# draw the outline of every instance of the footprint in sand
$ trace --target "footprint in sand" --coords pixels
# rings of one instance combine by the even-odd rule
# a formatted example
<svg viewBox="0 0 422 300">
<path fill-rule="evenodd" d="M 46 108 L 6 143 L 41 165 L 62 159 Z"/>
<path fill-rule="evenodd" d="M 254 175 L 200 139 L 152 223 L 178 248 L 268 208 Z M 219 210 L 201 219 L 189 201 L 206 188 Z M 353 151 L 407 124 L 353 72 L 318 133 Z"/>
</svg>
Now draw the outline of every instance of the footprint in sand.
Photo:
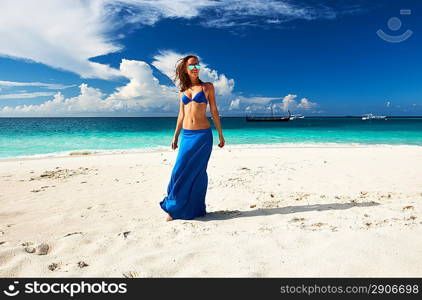
<svg viewBox="0 0 422 300">
<path fill-rule="evenodd" d="M 61 264 L 62 263 L 51 263 L 48 267 L 48 268 L 50 271 L 54 271 L 59 268 L 60 268 Z"/>
<path fill-rule="evenodd" d="M 404 211 L 405 210 L 411 210 L 412 209 L 413 211 L 414 207 L 415 206 L 409 205 L 405 206 L 404 206 L 402 210 Z"/>
<path fill-rule="evenodd" d="M 81 167 L 77 168 L 79 169 L 58 169 L 51 171 L 44 171 L 40 176 L 33 178 L 29 179 L 31 180 L 39 180 L 47 178 L 48 179 L 66 179 L 72 176 L 79 175 L 83 174 L 83 175 L 87 174 L 91 171 L 98 171 L 98 169 L 92 169 Z"/>
<path fill-rule="evenodd" d="M 291 219 L 290 222 L 302 222 L 306 220 L 305 218 L 303 218 L 295 217 Z"/>
<path fill-rule="evenodd" d="M 305 224 L 301 223 L 301 228 L 313 231 L 321 230 L 328 227 L 332 231 L 337 231 L 337 227 L 335 226 L 330 225 L 326 223 L 319 222 L 312 224 L 308 226 L 309 225 L 303 225 Z"/>
<path fill-rule="evenodd" d="M 89 266 L 86 262 L 82 261 L 79 261 L 78 263 L 78 267 L 81 268 L 83 268 Z"/>
<path fill-rule="evenodd" d="M 119 236 L 123 235 L 124 239 L 128 238 L 126 237 L 132 232 L 130 231 L 125 231 L 127 232 L 119 233 L 118 236 Z"/>
<path fill-rule="evenodd" d="M 25 252 L 30 253 L 36 253 L 39 255 L 45 255 L 49 252 L 50 246 L 46 243 L 42 243 L 36 247 L 32 246 L 34 244 L 31 242 L 25 242 L 21 244 L 21 245 L 25 247 L 24 250 Z"/>
<path fill-rule="evenodd" d="M 37 249 L 37 254 L 40 255 L 45 255 L 49 252 L 50 248 L 50 246 L 46 243 L 40 243 L 42 244 L 38 245 L 36 251 Z"/>
<path fill-rule="evenodd" d="M 369 192 L 364 191 L 360 191 L 360 198 L 365 198 L 368 193 Z"/>
<path fill-rule="evenodd" d="M 137 278 L 141 276 L 135 271 L 126 271 L 128 272 L 124 272 L 122 275 L 126 278 Z"/>
<path fill-rule="evenodd" d="M 236 170 L 242 170 L 248 171 L 252 170 L 246 167 L 242 167 Z"/>
<path fill-rule="evenodd" d="M 67 237 L 72 235 L 79 234 L 83 235 L 83 232 L 71 232 L 73 233 L 69 233 L 62 237 Z"/>
<path fill-rule="evenodd" d="M 39 192 L 44 191 L 51 186 L 43 186 L 41 187 L 39 188 L 41 189 L 36 189 L 30 191 L 32 192 Z M 52 187 L 54 187 L 53 185 Z"/>
<path fill-rule="evenodd" d="M 334 231 L 332 232 L 337 231 L 337 226 L 332 226 L 332 224 L 330 227 L 331 231 Z"/>
<path fill-rule="evenodd" d="M 33 253 L 37 251 L 36 250 L 35 247 L 32 246 L 28 246 L 24 248 L 25 252 L 29 253 Z"/>
</svg>

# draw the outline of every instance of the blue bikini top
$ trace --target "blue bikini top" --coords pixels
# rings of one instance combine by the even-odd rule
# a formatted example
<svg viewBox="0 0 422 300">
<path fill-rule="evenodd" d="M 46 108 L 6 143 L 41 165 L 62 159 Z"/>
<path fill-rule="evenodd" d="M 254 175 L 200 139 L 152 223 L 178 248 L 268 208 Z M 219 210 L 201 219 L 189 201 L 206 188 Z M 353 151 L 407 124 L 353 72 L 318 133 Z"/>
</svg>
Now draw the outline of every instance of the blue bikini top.
<svg viewBox="0 0 422 300">
<path fill-rule="evenodd" d="M 194 99 L 189 98 L 185 93 L 183 93 L 182 100 L 184 104 L 185 105 L 192 101 L 194 101 L 198 103 L 207 103 L 207 99 L 204 91 L 202 86 L 201 84 L 201 89 L 203 89 L 192 98 Z"/>
</svg>

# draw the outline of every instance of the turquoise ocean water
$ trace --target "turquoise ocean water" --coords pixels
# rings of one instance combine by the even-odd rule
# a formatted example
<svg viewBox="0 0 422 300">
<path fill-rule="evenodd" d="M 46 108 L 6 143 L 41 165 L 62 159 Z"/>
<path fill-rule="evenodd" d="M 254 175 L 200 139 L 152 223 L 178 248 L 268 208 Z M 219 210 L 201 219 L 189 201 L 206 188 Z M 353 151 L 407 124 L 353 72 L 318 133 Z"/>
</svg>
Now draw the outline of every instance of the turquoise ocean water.
<svg viewBox="0 0 422 300">
<path fill-rule="evenodd" d="M 163 118 L 81 117 L 79 118 L 0 118 L 0 159 L 21 156 L 42 155 L 63 155 L 72 151 L 89 150 L 108 150 L 169 148 L 176 124 L 176 118 Z M 395 118 L 390 116 L 385 120 L 361 120 L 361 118 L 341 117 L 310 117 L 283 122 L 246 122 L 245 118 L 232 118 L 226 117 L 221 119 L 224 137 L 227 145 L 262 144 L 313 144 L 330 143 L 355 144 L 422 145 L 422 118 L 408 117 Z M 218 134 L 210 118 L 214 136 L 214 145 L 218 145 Z"/>
</svg>

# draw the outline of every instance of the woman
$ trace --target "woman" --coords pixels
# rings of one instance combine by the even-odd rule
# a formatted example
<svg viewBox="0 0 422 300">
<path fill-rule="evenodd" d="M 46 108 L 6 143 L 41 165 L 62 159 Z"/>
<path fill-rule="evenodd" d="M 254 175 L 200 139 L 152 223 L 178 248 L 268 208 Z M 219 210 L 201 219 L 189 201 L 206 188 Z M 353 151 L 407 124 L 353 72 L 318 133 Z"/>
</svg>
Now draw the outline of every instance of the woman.
<svg viewBox="0 0 422 300">
<path fill-rule="evenodd" d="M 170 221 L 174 219 L 192 219 L 206 214 L 205 198 L 208 184 L 207 166 L 212 151 L 213 139 L 211 127 L 206 115 L 207 104 L 209 103 L 210 109 L 214 124 L 219 134 L 219 148 L 223 147 L 225 143 L 223 136 L 215 98 L 214 85 L 210 82 L 204 83 L 199 78 L 200 65 L 197 56 L 189 55 L 181 59 L 176 68 L 176 76 L 174 80 L 179 82 L 180 90 L 179 96 L 180 100 L 180 109 L 177 121 L 175 133 L 171 145 L 174 151 L 177 147 L 179 133 L 183 130 L 180 147 L 167 189 L 167 195 L 160 203 L 161 208 L 168 214 L 166 220 Z"/>
</svg>

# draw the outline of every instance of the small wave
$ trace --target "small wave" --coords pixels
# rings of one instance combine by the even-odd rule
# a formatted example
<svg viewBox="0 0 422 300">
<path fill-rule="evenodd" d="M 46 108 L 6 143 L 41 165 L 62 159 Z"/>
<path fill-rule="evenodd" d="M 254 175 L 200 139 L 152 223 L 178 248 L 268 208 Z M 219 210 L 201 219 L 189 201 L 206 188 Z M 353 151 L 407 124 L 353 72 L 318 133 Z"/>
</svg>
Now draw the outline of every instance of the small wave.
<svg viewBox="0 0 422 300">
<path fill-rule="evenodd" d="M 409 148 L 422 147 L 421 145 L 395 144 L 379 144 L 357 143 L 350 143 L 310 142 L 286 142 L 282 143 L 272 143 L 242 144 L 233 144 L 225 145 L 223 149 L 260 149 L 264 148 L 268 149 L 287 148 L 367 148 L 372 147 L 389 148 L 396 147 Z M 114 154 L 137 153 L 169 152 L 176 151 L 167 146 L 153 146 L 151 147 L 146 147 L 122 149 L 77 149 L 64 151 L 39 154 L 0 157 L 0 161 L 33 159 L 46 158 L 53 158 L 73 156 L 96 155 L 109 155 Z M 213 149 L 219 149 L 218 143 L 214 143 Z"/>
<path fill-rule="evenodd" d="M 0 161 L 13 160 L 29 159 L 50 158 L 54 158 L 71 156 L 98 155 L 120 154 L 129 153 L 140 153 L 151 152 L 172 151 L 169 146 L 155 146 L 151 147 L 132 148 L 126 149 L 78 149 L 47 153 L 39 154 L 23 155 L 13 156 L 0 157 Z"/>
</svg>

